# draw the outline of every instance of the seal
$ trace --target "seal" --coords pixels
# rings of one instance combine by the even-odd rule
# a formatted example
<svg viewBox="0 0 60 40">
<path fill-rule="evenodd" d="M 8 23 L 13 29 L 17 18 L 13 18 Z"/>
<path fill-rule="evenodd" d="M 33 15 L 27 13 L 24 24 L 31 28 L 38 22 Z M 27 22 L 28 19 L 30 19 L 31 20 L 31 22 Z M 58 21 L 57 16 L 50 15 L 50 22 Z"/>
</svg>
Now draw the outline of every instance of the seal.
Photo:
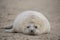
<svg viewBox="0 0 60 40">
<path fill-rule="evenodd" d="M 12 26 L 13 28 L 9 30 L 4 30 L 7 32 L 15 32 L 27 34 L 37 34 L 38 35 L 44 33 L 49 33 L 51 28 L 50 29 L 50 24 L 48 20 L 41 12 L 33 11 L 25 11 L 21 13 L 16 17 L 16 18 Z"/>
</svg>

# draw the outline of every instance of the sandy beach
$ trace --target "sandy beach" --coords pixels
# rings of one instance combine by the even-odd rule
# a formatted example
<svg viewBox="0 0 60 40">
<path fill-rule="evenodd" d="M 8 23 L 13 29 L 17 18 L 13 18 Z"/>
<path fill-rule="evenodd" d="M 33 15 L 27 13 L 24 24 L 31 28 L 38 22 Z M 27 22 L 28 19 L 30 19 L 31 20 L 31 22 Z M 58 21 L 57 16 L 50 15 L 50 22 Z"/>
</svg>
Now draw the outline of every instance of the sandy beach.
<svg viewBox="0 0 60 40">
<path fill-rule="evenodd" d="M 60 40 L 60 0 L 0 0 L 0 40 Z M 8 27 L 13 24 L 14 20 L 18 14 L 19 14 L 24 11 L 28 11 L 26 10 L 31 10 L 38 11 L 44 14 L 48 19 L 51 25 L 51 30 L 49 34 L 42 34 L 38 36 L 34 36 L 26 35 L 19 33 L 7 33 L 3 30 L 6 30 L 2 28 L 4 28 L 8 26 Z"/>
</svg>

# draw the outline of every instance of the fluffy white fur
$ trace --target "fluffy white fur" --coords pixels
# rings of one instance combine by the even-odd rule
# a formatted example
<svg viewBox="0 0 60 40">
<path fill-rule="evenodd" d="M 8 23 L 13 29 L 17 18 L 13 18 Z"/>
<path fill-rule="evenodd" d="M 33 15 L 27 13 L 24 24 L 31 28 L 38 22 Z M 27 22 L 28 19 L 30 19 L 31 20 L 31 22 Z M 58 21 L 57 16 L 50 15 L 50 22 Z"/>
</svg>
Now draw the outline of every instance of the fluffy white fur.
<svg viewBox="0 0 60 40">
<path fill-rule="evenodd" d="M 11 30 L 5 30 L 9 32 L 17 31 L 17 32 L 22 32 L 23 33 L 29 34 L 30 33 L 30 31 L 32 29 L 34 30 L 34 34 L 42 34 L 42 33 L 47 33 L 50 32 L 50 24 L 47 18 L 41 13 L 36 11 L 25 11 L 21 13 L 16 18 L 13 24 L 13 28 Z M 33 25 L 36 25 L 37 26 L 37 29 L 33 28 Z M 31 26 L 28 30 L 27 26 Z M 32 26 L 31 25 L 32 25 Z"/>
</svg>

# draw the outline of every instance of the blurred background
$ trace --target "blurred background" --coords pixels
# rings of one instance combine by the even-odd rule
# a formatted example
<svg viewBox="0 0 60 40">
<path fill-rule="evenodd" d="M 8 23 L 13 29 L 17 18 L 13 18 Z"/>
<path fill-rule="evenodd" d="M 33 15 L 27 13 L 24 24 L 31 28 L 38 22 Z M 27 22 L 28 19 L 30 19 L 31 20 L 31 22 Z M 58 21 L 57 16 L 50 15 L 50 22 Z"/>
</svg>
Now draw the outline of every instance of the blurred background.
<svg viewBox="0 0 60 40">
<path fill-rule="evenodd" d="M 0 0 L 0 40 L 60 40 L 60 0 Z M 34 36 L 28 36 L 18 33 L 17 34 L 13 33 L 6 33 L 5 34 L 4 29 L 1 28 L 3 28 L 12 24 L 13 24 L 15 17 L 20 13 L 24 11 L 28 11 L 26 10 L 31 10 L 38 11 L 45 15 L 48 19 L 51 25 L 51 30 L 50 34 L 43 35 L 37 36 L 32 37 Z"/>
</svg>

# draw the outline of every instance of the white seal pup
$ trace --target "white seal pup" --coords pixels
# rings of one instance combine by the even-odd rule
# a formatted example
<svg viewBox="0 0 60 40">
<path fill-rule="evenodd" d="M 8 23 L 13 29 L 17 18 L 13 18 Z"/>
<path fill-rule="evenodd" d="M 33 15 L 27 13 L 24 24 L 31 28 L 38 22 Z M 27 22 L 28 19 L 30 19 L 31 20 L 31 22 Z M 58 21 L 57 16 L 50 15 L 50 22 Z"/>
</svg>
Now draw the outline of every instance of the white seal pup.
<svg viewBox="0 0 60 40">
<path fill-rule="evenodd" d="M 36 35 L 44 33 L 49 33 L 50 31 L 50 24 L 48 20 L 42 13 L 35 11 L 25 11 L 21 13 L 16 17 L 16 18 L 13 24 L 13 28 L 9 30 L 5 30 L 8 32 L 14 32 L 15 31 L 19 33 L 20 32 L 24 33 L 25 34 L 38 34 Z"/>
</svg>

